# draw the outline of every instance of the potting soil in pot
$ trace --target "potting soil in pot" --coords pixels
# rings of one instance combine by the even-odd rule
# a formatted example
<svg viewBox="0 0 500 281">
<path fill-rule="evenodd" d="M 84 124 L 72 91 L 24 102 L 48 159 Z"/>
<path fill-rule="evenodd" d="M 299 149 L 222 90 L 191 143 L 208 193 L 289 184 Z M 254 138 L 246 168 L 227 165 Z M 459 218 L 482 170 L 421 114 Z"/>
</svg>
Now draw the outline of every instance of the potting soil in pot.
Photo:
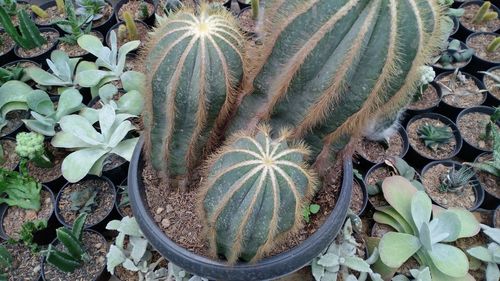
<svg viewBox="0 0 500 281">
<path fill-rule="evenodd" d="M 371 141 L 365 138 L 359 140 L 356 152 L 366 159 L 372 162 L 376 163 L 380 163 L 386 158 L 390 156 L 400 156 L 403 152 L 403 139 L 398 131 L 389 138 L 388 146 L 387 150 L 381 142 Z"/>
<path fill-rule="evenodd" d="M 363 206 L 363 201 L 364 197 L 363 196 L 363 192 L 361 186 L 355 181 L 353 181 L 352 195 L 351 196 L 350 204 L 349 208 L 356 214 L 358 214 L 361 210 Z"/>
<path fill-rule="evenodd" d="M 23 58 L 28 58 L 35 57 L 44 53 L 54 46 L 58 40 L 59 36 L 60 35 L 56 32 L 50 31 L 46 32 L 44 32 L 41 34 L 47 41 L 46 43 L 39 47 L 32 49 L 27 49 L 19 48 L 17 51 L 19 55 Z"/>
<path fill-rule="evenodd" d="M 439 103 L 439 98 L 437 90 L 431 85 L 430 84 L 422 94 L 422 97 L 417 101 L 412 102 L 408 107 L 409 109 L 414 110 L 422 110 L 430 108 L 434 106 Z"/>
<path fill-rule="evenodd" d="M 2 147 L 4 154 L 4 163 L 0 164 L 0 168 L 12 171 L 13 170 L 15 169 L 18 164 L 20 159 L 16 152 L 15 151 L 15 145 L 16 147 L 15 141 L 7 139 L 2 139 L 1 141 L 0 139 L 0 144 Z"/>
<path fill-rule="evenodd" d="M 459 129 L 463 139 L 472 145 L 483 150 L 491 151 L 493 147 L 493 142 L 492 138 L 485 138 L 483 133 L 484 133 L 487 125 L 490 121 L 490 115 L 483 113 L 478 112 L 474 112 L 463 115 L 457 122 L 457 125 Z M 500 129 L 500 128 L 497 124 L 497 129 Z"/>
<path fill-rule="evenodd" d="M 448 143 L 443 144 L 439 144 L 436 149 L 432 149 L 426 146 L 424 142 L 420 138 L 418 132 L 421 127 L 427 124 L 437 127 L 441 127 L 448 126 L 443 122 L 437 119 L 425 118 L 421 118 L 411 123 L 408 127 L 408 135 L 409 141 L 413 148 L 418 152 L 427 158 L 432 159 L 446 159 L 452 156 L 455 150 L 457 142 L 454 136 L 450 139 Z M 448 127 L 451 132 L 452 129 Z"/>
<path fill-rule="evenodd" d="M 39 253 L 34 253 L 28 248 L 22 245 L 18 244 L 14 244 L 4 243 L 4 245 L 13 258 L 12 265 L 7 272 L 9 281 L 38 281 L 41 271 L 41 257 Z"/>
<path fill-rule="evenodd" d="M 52 181 L 57 179 L 62 176 L 62 171 L 61 169 L 62 163 L 67 154 L 67 152 L 63 150 L 54 148 L 46 143 L 46 149 L 50 151 L 53 156 L 53 162 L 52 160 L 53 167 L 49 168 L 42 168 L 37 166 L 32 162 L 28 162 L 27 166 L 29 175 L 33 177 L 37 180 L 43 183 Z"/>
<path fill-rule="evenodd" d="M 22 119 L 28 119 L 30 115 L 28 111 L 20 110 L 15 110 L 8 113 L 7 114 L 5 119 L 7 120 L 7 124 L 0 130 L 0 136 L 4 136 L 9 134 L 13 132 L 20 126 L 23 124 Z"/>
<path fill-rule="evenodd" d="M 441 84 L 442 96 L 442 100 L 447 104 L 459 108 L 466 108 L 474 106 L 479 105 L 483 102 L 485 93 L 480 92 L 480 90 L 473 79 L 459 73 L 456 78 L 453 74 L 450 74 L 442 77 L 438 80 Z"/>
<path fill-rule="evenodd" d="M 492 20 L 477 24 L 472 22 L 480 8 L 480 6 L 476 4 L 472 4 L 464 7 L 464 14 L 460 17 L 460 21 L 464 27 L 470 30 L 477 32 L 493 32 L 500 28 L 500 19 L 497 18 Z M 490 8 L 488 11 L 493 12 L 494 10 Z"/>
<path fill-rule="evenodd" d="M 500 178 L 496 177 L 493 175 L 489 173 L 482 171 L 476 170 L 476 174 L 478 179 L 482 186 L 485 190 L 486 191 L 491 194 L 497 198 L 500 198 Z M 488 161 L 492 161 L 492 156 L 493 155 L 489 154 L 488 155 L 484 155 L 478 158 L 478 163 L 482 163 Z"/>
</svg>

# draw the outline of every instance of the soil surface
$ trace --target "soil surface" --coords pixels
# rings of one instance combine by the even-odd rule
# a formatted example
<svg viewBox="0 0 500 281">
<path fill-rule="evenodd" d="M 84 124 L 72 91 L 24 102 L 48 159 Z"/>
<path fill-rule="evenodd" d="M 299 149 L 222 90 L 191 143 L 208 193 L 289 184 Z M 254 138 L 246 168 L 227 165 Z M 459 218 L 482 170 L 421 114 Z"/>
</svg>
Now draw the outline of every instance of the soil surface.
<svg viewBox="0 0 500 281">
<path fill-rule="evenodd" d="M 244 32 L 251 33 L 255 33 L 256 31 L 256 20 L 253 19 L 253 16 L 252 9 L 245 9 L 239 14 L 238 19 L 239 24 L 241 28 Z"/>
<path fill-rule="evenodd" d="M 426 146 L 419 136 L 418 131 L 421 127 L 427 124 L 438 127 L 442 127 L 447 126 L 445 123 L 440 121 L 440 120 L 428 118 L 422 118 L 415 121 L 408 126 L 408 136 L 410 144 L 415 150 L 427 158 L 439 160 L 451 158 L 455 152 L 455 148 L 457 145 L 457 139 L 453 136 L 448 143 L 444 144 L 439 144 L 435 150 L 432 149 Z M 448 126 L 450 131 L 453 129 Z"/>
<path fill-rule="evenodd" d="M 387 166 L 383 166 L 373 171 L 368 176 L 366 181 L 367 189 L 369 185 L 370 186 L 375 186 L 378 182 L 382 181 L 386 178 L 394 175 L 393 171 L 388 167 Z M 368 198 L 371 204 L 375 207 L 379 207 L 388 205 L 388 204 L 384 197 L 382 193 L 381 192 L 378 194 L 369 196 Z"/>
<path fill-rule="evenodd" d="M 487 49 L 488 45 L 499 35 L 487 34 L 480 34 L 470 38 L 467 43 L 469 47 L 474 49 L 476 56 L 484 60 L 495 62 L 500 62 L 500 49 L 493 52 L 488 52 Z"/>
<path fill-rule="evenodd" d="M 403 138 L 398 130 L 394 135 L 389 138 L 388 146 L 387 150 L 381 142 L 371 141 L 365 138 L 359 140 L 358 145 L 356 150 L 359 155 L 373 163 L 379 163 L 384 161 L 387 157 L 394 156 L 403 156 L 404 148 Z"/>
<path fill-rule="evenodd" d="M 41 194 L 41 207 L 39 211 L 29 210 L 17 207 L 9 207 L 7 210 L 3 220 L 3 228 L 6 234 L 10 237 L 17 240 L 19 237 L 19 233 L 23 224 L 30 221 L 41 220 L 48 220 L 53 212 L 54 206 L 50 196 L 50 193 L 42 189 Z"/>
<path fill-rule="evenodd" d="M 471 4 L 464 8 L 464 12 L 463 16 L 459 18 L 462 25 L 470 30 L 477 32 L 494 32 L 500 28 L 500 19 L 497 18 L 483 23 L 477 24 L 473 23 L 474 18 L 480 8 L 480 5 Z M 494 10 L 490 8 L 488 11 L 490 12 L 494 12 Z"/>
<path fill-rule="evenodd" d="M 36 24 L 41 25 L 46 25 L 44 26 L 50 25 L 58 21 L 63 20 L 64 20 L 66 16 L 64 12 L 60 13 L 57 8 L 57 6 L 53 6 L 46 9 L 45 8 L 45 12 L 47 12 L 48 16 L 49 17 L 43 18 L 38 17 L 35 13 L 35 17 L 34 19 L 36 23 Z"/>
<path fill-rule="evenodd" d="M 464 115 L 458 120 L 457 125 L 460 131 L 462 138 L 470 144 L 476 147 L 486 151 L 492 151 L 493 146 L 493 142 L 492 138 L 485 138 L 484 134 L 487 125 L 490 121 L 490 115 L 483 113 L 475 112 Z M 497 124 L 496 127 L 500 128 Z"/>
<path fill-rule="evenodd" d="M 81 48 L 78 44 L 74 44 L 74 45 L 64 42 L 60 41 L 57 47 L 57 49 L 65 52 L 70 57 L 79 57 L 88 54 L 88 52 Z M 100 33 L 96 32 L 91 32 L 90 34 L 95 36 L 99 38 L 102 42 L 103 41 L 103 37 Z"/>
<path fill-rule="evenodd" d="M 4 163 L 0 165 L 0 168 L 12 171 L 16 168 L 19 163 L 19 157 L 15 151 L 16 144 L 15 141 L 7 139 L 2 139 L 1 141 L 0 139 L 0 144 L 2 147 L 5 161 Z"/>
<path fill-rule="evenodd" d="M 39 47 L 32 49 L 28 49 L 18 48 L 18 53 L 21 58 L 31 58 L 40 55 L 44 53 L 50 49 L 58 42 L 59 34 L 56 32 L 49 31 L 47 32 L 43 32 L 42 35 L 47 41 L 46 43 Z"/>
<path fill-rule="evenodd" d="M 2 42 L 2 44 L 0 44 L 0 55 L 3 55 L 9 52 L 15 45 L 15 43 L 8 34 L 2 31 L 0 31 L 0 42 Z"/>
<path fill-rule="evenodd" d="M 500 87 L 495 87 L 496 83 L 497 84 L 493 79 L 486 75 L 485 74 L 484 79 L 485 85 L 489 92 L 496 98 L 500 100 Z M 500 77 L 500 68 L 493 70 L 492 73 L 493 74 Z"/>
<path fill-rule="evenodd" d="M 456 77 L 452 74 L 440 77 L 438 81 L 440 84 L 442 92 L 442 99 L 445 103 L 454 107 L 461 108 L 467 108 L 478 105 L 482 104 L 485 98 L 485 93 L 480 92 L 479 87 L 475 83 L 473 79 L 469 77 L 459 73 Z"/>
<path fill-rule="evenodd" d="M 129 0 L 129 1 L 122 6 L 119 11 L 118 14 L 120 20 L 123 20 L 123 14 L 126 10 L 127 11 L 133 16 L 135 20 L 144 20 L 148 18 L 141 18 L 140 8 L 142 1 Z M 146 3 L 148 11 L 148 17 L 152 15 L 154 12 L 154 7 L 151 3 L 143 1 Z"/>
<path fill-rule="evenodd" d="M 149 164 L 146 164 L 142 174 L 146 192 L 146 196 L 151 213 L 154 215 L 154 219 L 167 236 L 180 246 L 199 255 L 205 256 L 209 256 L 209 246 L 203 234 L 203 222 L 199 216 L 196 202 L 198 191 L 195 187 L 189 189 L 191 190 L 183 193 L 177 190 L 170 190 L 167 184 L 161 180 L 159 176 Z M 330 183 L 323 186 L 323 188 L 317 192 L 311 203 L 320 205 L 320 211 L 316 214 L 312 216 L 310 222 L 305 224 L 296 232 L 285 236 L 271 251 L 263 256 L 272 256 L 288 250 L 296 246 L 305 240 L 315 232 L 324 222 L 330 214 L 335 206 L 340 191 L 341 183 L 342 167 L 340 162 L 332 168 Z"/>
<path fill-rule="evenodd" d="M 428 109 L 438 104 L 440 100 L 440 98 L 437 91 L 433 86 L 429 84 L 429 85 L 426 89 L 422 94 L 422 97 L 417 101 L 411 103 L 408 108 L 412 110 L 423 110 Z"/>
<path fill-rule="evenodd" d="M 39 254 L 32 253 L 27 247 L 18 244 L 14 244 L 4 243 L 4 245 L 13 258 L 12 266 L 8 272 L 8 281 L 37 281 L 40 276 L 41 272 L 41 259 Z"/>
<path fill-rule="evenodd" d="M 118 193 L 117 196 L 117 205 L 122 215 L 123 214 L 125 216 L 133 217 L 133 213 L 130 204 L 125 205 L 121 206 L 120 206 L 122 195 Z"/>
<path fill-rule="evenodd" d="M 440 164 L 433 166 L 425 172 L 422 177 L 422 182 L 429 196 L 437 203 L 447 208 L 452 207 L 456 207 L 469 209 L 475 206 L 476 197 L 473 188 L 473 184 L 469 183 L 464 189 L 463 193 L 461 194 L 450 192 L 442 192 L 438 189 L 441 183 L 441 177 L 445 176 L 453 167 L 450 167 Z"/>
<path fill-rule="evenodd" d="M 476 174 L 479 181 L 484 189 L 490 194 L 496 197 L 496 198 L 500 198 L 500 178 L 496 177 L 493 175 L 489 173 L 482 171 L 476 169 Z M 482 163 L 488 161 L 492 161 L 492 154 L 488 154 L 478 158 L 478 163 Z"/>
<path fill-rule="evenodd" d="M 55 180 L 62 176 L 62 168 L 61 170 L 62 163 L 67 154 L 67 152 L 61 149 L 57 149 L 53 147 L 48 143 L 45 143 L 46 149 L 52 153 L 53 157 L 53 167 L 49 168 L 43 168 L 36 166 L 33 162 L 29 161 L 27 166 L 28 170 L 28 173 L 33 177 L 39 181 L 43 183 L 47 183 Z"/>
<path fill-rule="evenodd" d="M 353 181 L 353 185 L 352 194 L 349 207 L 355 214 L 360 215 L 360 213 L 363 207 L 363 200 L 364 198 L 362 189 L 360 185 L 357 181 Z"/>
<path fill-rule="evenodd" d="M 2 137 L 10 134 L 20 127 L 22 125 L 23 125 L 22 119 L 28 119 L 30 115 L 28 111 L 20 110 L 16 110 L 9 112 L 6 116 L 7 123 L 0 131 L 0 137 Z"/>
<path fill-rule="evenodd" d="M 113 188 L 107 181 L 96 179 L 91 179 L 72 184 L 63 189 L 58 203 L 58 207 L 60 211 L 60 214 L 67 224 L 72 225 L 74 221 L 78 216 L 80 212 L 71 210 L 72 201 L 71 200 L 71 194 L 74 192 L 80 192 L 87 188 L 96 187 L 98 192 L 96 198 L 96 206 L 88 214 L 86 222 L 86 226 L 93 225 L 103 220 L 109 213 L 113 209 L 115 197 L 114 196 Z"/>
<path fill-rule="evenodd" d="M 83 266 L 77 269 L 72 273 L 66 273 L 59 270 L 50 264 L 44 262 L 44 269 L 45 279 L 48 281 L 90 281 L 97 277 L 104 268 L 105 270 L 106 262 L 106 254 L 108 250 L 108 246 L 106 240 L 101 236 L 92 232 L 85 231 L 83 235 L 83 242 L 86 253 L 90 256 L 89 262 L 84 263 Z M 66 251 L 65 247 L 59 242 L 55 247 L 55 248 L 62 251 Z"/>
</svg>

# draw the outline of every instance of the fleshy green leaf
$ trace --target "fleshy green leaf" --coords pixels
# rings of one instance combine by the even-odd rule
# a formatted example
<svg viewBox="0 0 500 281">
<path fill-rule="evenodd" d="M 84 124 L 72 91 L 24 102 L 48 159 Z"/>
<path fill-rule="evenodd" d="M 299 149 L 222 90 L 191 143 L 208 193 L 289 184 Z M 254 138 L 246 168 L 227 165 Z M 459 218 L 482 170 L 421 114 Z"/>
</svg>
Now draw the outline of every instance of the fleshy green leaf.
<svg viewBox="0 0 500 281">
<path fill-rule="evenodd" d="M 411 212 L 414 223 L 418 230 L 419 230 L 424 223 L 428 223 L 430 221 L 432 209 L 432 203 L 428 195 L 423 191 L 418 191 L 413 197 L 411 203 Z"/>
<path fill-rule="evenodd" d="M 114 275 L 114 268 L 120 265 L 124 262 L 126 258 L 122 251 L 114 245 L 111 245 L 109 251 L 106 256 L 107 260 L 107 271 Z"/>
<path fill-rule="evenodd" d="M 434 245 L 432 251 L 428 252 L 431 258 L 433 263 L 439 271 L 446 275 L 457 278 L 465 276 L 468 273 L 469 265 L 467 257 L 462 251 L 455 247 L 445 244 L 437 243 L 439 244 Z"/>
<path fill-rule="evenodd" d="M 477 246 L 467 250 L 467 253 L 475 258 L 485 262 L 493 262 L 493 258 L 492 256 L 486 247 L 482 246 Z"/>
<path fill-rule="evenodd" d="M 411 211 L 411 204 L 413 195 L 417 192 L 417 189 L 406 179 L 400 176 L 394 176 L 385 179 L 382 185 L 383 193 L 386 200 L 407 222 L 413 223 Z"/>
<path fill-rule="evenodd" d="M 394 268 L 398 268 L 412 256 L 422 247 L 417 237 L 409 234 L 401 233 L 389 232 L 384 235 L 380 241 L 379 246 L 380 257 L 383 263 L 388 266 Z"/>
<path fill-rule="evenodd" d="M 70 154 L 63 160 L 62 167 L 62 172 L 65 179 L 72 183 L 77 182 L 84 178 L 88 173 L 94 164 L 97 160 L 109 151 L 99 148 L 86 148 L 74 152 Z"/>
</svg>

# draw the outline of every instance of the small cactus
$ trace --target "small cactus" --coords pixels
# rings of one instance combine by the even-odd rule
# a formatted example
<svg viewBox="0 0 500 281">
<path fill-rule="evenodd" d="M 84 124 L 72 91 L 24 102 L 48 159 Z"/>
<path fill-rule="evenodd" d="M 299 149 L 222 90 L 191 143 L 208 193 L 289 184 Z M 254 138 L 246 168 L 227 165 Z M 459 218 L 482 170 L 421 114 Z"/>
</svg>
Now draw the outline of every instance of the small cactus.
<svg viewBox="0 0 500 281">
<path fill-rule="evenodd" d="M 31 5 L 31 9 L 34 14 L 40 18 L 46 19 L 49 16 L 48 13 L 39 6 L 37 5 Z"/>
<path fill-rule="evenodd" d="M 449 141 L 453 138 L 453 134 L 451 128 L 447 126 L 434 126 L 430 124 L 425 124 L 419 128 L 417 133 L 419 138 L 423 141 L 426 146 L 434 151 L 438 149 L 439 145 L 445 144 L 451 142 Z"/>
<path fill-rule="evenodd" d="M 19 27 L 20 33 L 18 30 L 13 24 L 10 17 L 3 7 L 0 6 L 0 24 L 4 29 L 7 34 L 16 42 L 18 46 L 22 47 L 24 49 L 32 49 L 41 46 L 47 42 L 45 38 L 41 34 L 39 30 L 25 10 L 19 10 L 17 13 L 19 20 Z"/>
<path fill-rule="evenodd" d="M 496 52 L 500 47 L 500 37 L 495 37 L 497 38 L 493 39 L 487 47 L 487 52 Z"/>
<path fill-rule="evenodd" d="M 65 4 L 65 0 L 56 0 L 56 3 L 57 9 L 60 14 L 64 14 L 66 9 Z M 73 0 L 68 0 L 71 1 Z"/>
<path fill-rule="evenodd" d="M 144 1 L 142 1 L 139 7 L 139 12 L 138 10 L 139 16 L 137 17 L 141 20 L 144 20 L 148 18 L 149 16 L 148 6 L 146 2 Z"/>
<path fill-rule="evenodd" d="M 132 41 L 140 39 L 139 38 L 139 37 L 136 24 L 134 19 L 132 15 L 127 11 L 123 13 L 123 17 L 127 31 L 127 35 L 128 41 Z"/>
<path fill-rule="evenodd" d="M 480 24 L 494 19 L 498 17 L 498 13 L 494 12 L 488 10 L 491 8 L 491 2 L 489 1 L 485 1 L 476 14 L 473 20 L 473 23 L 478 24 Z"/>
<path fill-rule="evenodd" d="M 257 20 L 259 16 L 260 4 L 260 0 L 251 0 L 252 15 L 254 20 Z"/>
<path fill-rule="evenodd" d="M 127 28 L 126 25 L 122 24 L 118 27 L 117 37 L 120 42 L 123 42 L 127 40 L 128 38 L 127 32 Z"/>
<path fill-rule="evenodd" d="M 240 258 L 248 261 L 257 259 L 272 248 L 277 241 L 277 237 L 296 230 L 301 223 L 305 203 L 313 194 L 317 181 L 314 173 L 309 170 L 303 163 L 309 152 L 303 145 L 290 146 L 285 139 L 286 134 L 282 134 L 278 139 L 271 139 L 268 127 L 260 127 L 255 137 L 245 134 L 240 134 L 236 136 L 218 153 L 209 160 L 207 174 L 202 184 L 201 191 L 202 212 L 208 229 L 210 243 L 213 255 L 221 254 L 225 256 L 230 263 L 234 263 Z"/>
</svg>

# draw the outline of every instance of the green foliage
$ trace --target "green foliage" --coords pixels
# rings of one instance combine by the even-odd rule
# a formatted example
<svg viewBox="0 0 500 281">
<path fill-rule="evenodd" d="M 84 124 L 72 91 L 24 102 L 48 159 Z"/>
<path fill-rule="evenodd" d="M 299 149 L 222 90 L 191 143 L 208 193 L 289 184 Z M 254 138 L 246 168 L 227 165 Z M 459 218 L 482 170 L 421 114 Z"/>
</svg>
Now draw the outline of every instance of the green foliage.
<svg viewBox="0 0 500 281">
<path fill-rule="evenodd" d="M 23 82 L 14 80 L 7 82 L 0 87 L 0 131 L 7 123 L 7 114 L 13 111 L 20 110 L 28 110 L 29 108 L 27 102 L 28 97 L 34 94 L 36 94 L 30 86 Z"/>
<path fill-rule="evenodd" d="M 0 0 L 0 7 L 3 7 L 6 12 L 11 16 L 15 16 L 17 11 L 17 1 L 15 0 Z"/>
<path fill-rule="evenodd" d="M 61 227 L 56 230 L 57 238 L 57 242 L 64 244 L 65 252 L 58 250 L 51 244 L 45 252 L 46 261 L 60 270 L 64 272 L 72 272 L 83 265 L 83 263 L 89 261 L 89 255 L 85 252 L 82 240 L 82 235 L 87 214 L 81 213 L 75 221 L 72 229 Z"/>
<path fill-rule="evenodd" d="M 461 42 L 459 40 L 453 39 L 448 44 L 446 49 L 442 51 L 440 56 L 437 58 L 436 62 L 440 63 L 444 69 L 453 69 L 457 68 L 454 65 L 458 63 L 463 63 L 469 61 L 475 53 L 474 49 L 465 47 L 466 48 L 462 48 Z"/>
<path fill-rule="evenodd" d="M 433 82 L 436 76 L 434 71 L 432 67 L 428 66 L 425 66 L 421 67 L 421 74 L 420 85 L 419 89 L 413 98 L 413 102 L 420 101 L 423 95 L 423 94 L 431 82 Z"/>
<path fill-rule="evenodd" d="M 164 3 L 163 9 L 165 13 L 167 16 L 171 14 L 172 13 L 176 12 L 184 6 L 180 0 L 165 0 Z"/>
<path fill-rule="evenodd" d="M 32 221 L 28 221 L 24 223 L 23 224 L 19 233 L 19 239 L 15 240 L 13 238 L 11 242 L 17 243 L 21 243 L 26 246 L 33 252 L 38 252 L 40 249 L 38 244 L 37 244 L 33 241 L 35 233 L 44 229 L 47 228 L 47 221 L 45 220 L 36 220 Z"/>
<path fill-rule="evenodd" d="M 76 14 L 85 18 L 87 18 L 91 16 L 93 21 L 99 20 L 100 19 L 104 16 L 103 13 L 104 9 L 107 4 L 105 0 L 76 0 L 77 9 L 76 10 Z"/>
<path fill-rule="evenodd" d="M 125 207 L 130 205 L 130 201 L 128 191 L 128 187 L 126 186 L 118 186 L 118 193 L 120 196 L 120 202 L 118 206 L 121 207 Z"/>
<path fill-rule="evenodd" d="M 80 191 L 73 191 L 70 195 L 71 207 L 70 209 L 78 214 L 85 213 L 90 213 L 97 205 L 96 198 L 98 194 L 98 187 L 87 187 Z"/>
<path fill-rule="evenodd" d="M 489 72 L 480 71 L 477 73 L 481 73 L 487 76 L 493 80 L 494 82 L 493 87 L 496 88 L 500 88 L 500 76 L 494 74 Z"/>
<path fill-rule="evenodd" d="M 304 207 L 303 212 L 303 217 L 305 221 L 305 222 L 309 223 L 310 221 L 310 216 L 318 213 L 320 209 L 320 205 L 316 204 L 309 204 L 308 206 Z"/>
<path fill-rule="evenodd" d="M 26 76 L 24 68 L 20 66 L 14 65 L 15 66 L 1 67 L 0 68 L 0 86 L 1 86 L 7 82 L 10 81 L 14 80 L 18 80 L 24 82 L 28 81 L 30 79 Z"/>
<path fill-rule="evenodd" d="M 52 162 L 53 158 L 52 154 L 45 148 L 44 140 L 44 136 L 40 134 L 33 132 L 26 133 L 22 132 L 16 135 L 16 146 L 15 150 L 18 155 L 25 161 L 29 161 L 33 162 L 37 166 L 43 168 L 49 168 L 53 166 Z"/>
<path fill-rule="evenodd" d="M 492 160 L 479 163 L 465 163 L 468 165 L 480 171 L 488 173 L 498 178 L 500 178 L 500 130 L 497 128 L 491 132 L 493 132 L 493 139 L 494 145 L 493 149 Z"/>
<path fill-rule="evenodd" d="M 6 246 L 0 245 L 0 279 L 1 281 L 8 280 L 8 273 L 6 273 L 10 268 L 12 266 L 13 258 L 12 256 L 5 247 Z"/>
<path fill-rule="evenodd" d="M 490 11 L 491 6 L 491 2 L 489 1 L 485 1 L 476 14 L 473 20 L 473 23 L 477 24 L 481 24 L 488 21 L 498 18 L 498 14 L 494 11 Z"/>
<path fill-rule="evenodd" d="M 144 20 L 148 18 L 149 16 L 148 6 L 146 2 L 143 0 L 142 1 L 139 7 L 139 17 L 137 17 L 141 20 Z"/>
<path fill-rule="evenodd" d="M 136 24 L 134 19 L 132 15 L 127 11 L 123 13 L 123 20 L 124 20 L 127 31 L 128 32 L 126 32 L 128 41 L 138 40 L 139 38 L 139 36 Z M 125 40 L 125 38 L 119 38 L 119 40 Z"/>
<path fill-rule="evenodd" d="M 92 15 L 85 15 L 77 16 L 74 5 L 72 0 L 66 0 L 64 6 L 66 17 L 67 19 L 56 22 L 56 23 L 61 29 L 67 33 L 64 37 L 58 39 L 63 42 L 65 42 L 71 45 L 76 45 L 79 37 L 84 34 L 90 34 L 92 26 L 92 20 L 91 22 Z"/>
<path fill-rule="evenodd" d="M 99 111 L 99 132 L 94 128 L 93 123 L 82 116 L 78 115 L 68 115 L 61 118 L 59 124 L 61 131 L 56 133 L 51 142 L 54 147 L 77 150 L 66 156 L 62 163 L 62 175 L 70 182 L 77 182 L 82 179 L 88 174 L 101 175 L 103 168 L 105 159 L 109 157 L 112 153 L 120 156 L 126 160 L 130 161 L 134 149 L 139 138 L 127 138 L 128 133 L 136 129 L 127 119 L 135 116 L 128 114 L 116 114 L 114 108 L 109 105 L 104 105 Z"/>
<path fill-rule="evenodd" d="M 498 265 L 500 262 L 500 229 L 492 228 L 486 225 L 481 225 L 484 233 L 488 236 L 491 241 L 487 246 L 478 246 L 468 249 L 467 252 L 469 255 L 483 262 L 487 265 L 485 272 L 486 277 L 486 281 L 495 281 L 500 279 L 500 271 Z"/>
<path fill-rule="evenodd" d="M 446 125 L 442 126 L 436 126 L 426 123 L 418 129 L 417 133 L 420 140 L 422 140 L 427 147 L 435 151 L 438 150 L 440 145 L 446 144 L 450 142 L 453 137 L 453 132 L 451 128 Z"/>
<path fill-rule="evenodd" d="M 383 162 L 392 169 L 392 173 L 403 177 L 409 181 L 416 189 L 421 190 L 426 190 L 422 184 L 419 180 L 419 176 L 414 168 L 401 158 L 399 157 L 389 157 Z M 382 184 L 384 179 L 380 179 L 375 185 L 367 185 L 367 191 L 370 196 L 379 194 L 382 190 Z"/>
<path fill-rule="evenodd" d="M 382 281 L 382 280 L 379 274 L 373 272 L 369 265 L 373 264 L 379 258 L 377 249 L 366 261 L 361 257 L 357 256 L 358 250 L 361 246 L 356 240 L 353 234 L 353 228 L 350 219 L 347 219 L 342 230 L 337 236 L 334 242 L 329 246 L 327 250 L 311 262 L 312 272 L 313 276 L 316 281 L 336 281 L 339 276 L 344 280 L 356 280 L 363 281 L 367 279 L 368 274 L 373 281 Z M 360 272 L 358 279 L 348 271 Z"/>
<path fill-rule="evenodd" d="M 471 179 L 473 178 L 475 173 L 470 167 L 463 166 L 459 169 L 457 171 L 454 165 L 446 175 L 441 175 L 439 189 L 442 192 L 451 192 L 455 193 L 462 194 L 467 186 L 471 183 Z"/>
<path fill-rule="evenodd" d="M 31 5 L 30 7 L 32 11 L 36 16 L 40 18 L 47 19 L 49 16 L 47 12 L 39 6 L 37 5 Z"/>
<path fill-rule="evenodd" d="M 495 37 L 497 38 L 493 39 L 487 47 L 487 51 L 490 52 L 496 52 L 500 47 L 500 37 Z"/>
<path fill-rule="evenodd" d="M 3 195 L 0 199 L 0 203 L 5 203 L 9 206 L 16 206 L 25 209 L 29 209 L 38 211 L 41 207 L 40 196 L 42 185 L 30 176 L 24 171 L 21 173 L 13 171 L 8 171 L 0 168 L 0 194 Z"/>
<path fill-rule="evenodd" d="M 372 218 L 378 223 L 387 224 L 397 231 L 384 234 L 379 244 L 380 260 L 386 267 L 397 269 L 413 255 L 420 265 L 429 267 L 433 281 L 456 280 L 463 280 L 467 278 L 469 265 L 467 257 L 461 250 L 447 243 L 453 242 L 460 238 L 471 237 L 477 234 L 480 229 L 479 224 L 472 213 L 464 209 L 450 208 L 445 210 L 433 205 L 425 191 L 419 191 L 408 181 L 402 177 L 396 176 L 384 179 L 383 188 L 384 197 L 391 206 L 379 208 Z"/>
<path fill-rule="evenodd" d="M 4 8 L 0 6 L 0 24 L 4 29 L 7 34 L 17 43 L 17 45 L 24 49 L 33 49 L 41 46 L 48 41 L 43 37 L 33 21 L 24 9 L 19 10 L 17 14 L 19 21 L 19 32 L 13 24 L 9 15 Z"/>
<path fill-rule="evenodd" d="M 421 270 L 417 269 L 410 269 L 410 273 L 413 278 L 413 279 L 409 280 L 406 276 L 402 275 L 398 275 L 393 278 L 392 281 L 432 281 L 430 271 L 428 267 L 426 267 Z"/>
</svg>

